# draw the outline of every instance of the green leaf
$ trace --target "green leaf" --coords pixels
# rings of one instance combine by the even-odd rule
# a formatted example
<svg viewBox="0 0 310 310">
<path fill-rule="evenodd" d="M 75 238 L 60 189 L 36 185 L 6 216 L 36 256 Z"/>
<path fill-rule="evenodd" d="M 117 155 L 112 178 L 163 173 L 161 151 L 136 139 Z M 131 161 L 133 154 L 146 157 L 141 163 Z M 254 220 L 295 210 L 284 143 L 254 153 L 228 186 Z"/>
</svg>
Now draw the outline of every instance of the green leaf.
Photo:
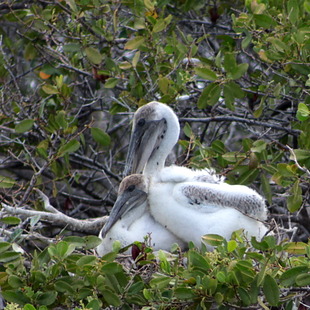
<svg viewBox="0 0 310 310">
<path fill-rule="evenodd" d="M 246 37 L 242 40 L 241 45 L 242 49 L 246 49 L 248 47 L 252 40 L 252 34 L 248 31 L 246 31 Z"/>
<path fill-rule="evenodd" d="M 57 88 L 56 87 L 49 84 L 46 84 L 42 86 L 42 90 L 47 94 L 50 95 L 59 94 L 59 92 Z"/>
<path fill-rule="evenodd" d="M 106 133 L 100 128 L 94 127 L 92 127 L 91 130 L 91 134 L 94 140 L 102 146 L 109 146 L 111 142 L 110 136 Z"/>
<path fill-rule="evenodd" d="M 261 153 L 266 150 L 267 144 L 268 143 L 262 140 L 256 140 L 253 144 L 251 148 L 251 151 L 257 153 Z"/>
<path fill-rule="evenodd" d="M 8 252 L 1 253 L 0 256 L 0 262 L 5 263 L 15 260 L 20 257 L 20 254 L 16 252 L 12 251 L 6 251 Z"/>
<path fill-rule="evenodd" d="M 150 284 L 151 287 L 156 289 L 161 290 L 168 287 L 166 286 L 170 285 L 169 284 L 171 280 L 170 277 L 162 276 L 161 276 L 151 279 Z"/>
<path fill-rule="evenodd" d="M 75 292 L 72 286 L 72 284 L 71 286 L 68 282 L 61 280 L 57 280 L 54 285 L 56 291 L 61 293 L 65 293 L 66 292 L 72 294 L 76 293 Z"/>
<path fill-rule="evenodd" d="M 296 278 L 296 284 L 299 286 L 303 286 L 305 287 L 310 285 L 310 274 L 308 273 L 304 273 L 306 274 L 299 274 Z"/>
<path fill-rule="evenodd" d="M 273 26 L 276 26 L 277 24 L 275 20 L 271 17 L 263 14 L 254 14 L 254 20 L 257 26 L 267 29 Z"/>
<path fill-rule="evenodd" d="M 298 21 L 299 17 L 299 5 L 296 0 L 289 0 L 287 3 L 287 5 L 288 17 L 291 23 L 294 24 Z"/>
<path fill-rule="evenodd" d="M 64 238 L 63 237 L 63 241 L 64 241 L 70 244 L 71 243 L 75 245 L 77 247 L 83 247 L 85 244 L 85 242 L 83 238 L 78 236 L 68 236 Z"/>
<path fill-rule="evenodd" d="M 190 124 L 187 122 L 186 122 L 183 128 L 183 131 L 185 135 L 189 138 L 191 138 L 193 134 Z"/>
<path fill-rule="evenodd" d="M 231 240 L 227 242 L 227 251 L 229 252 L 233 252 L 238 246 L 237 242 L 235 240 Z"/>
<path fill-rule="evenodd" d="M 227 107 L 231 110 L 234 110 L 234 106 L 233 105 L 235 98 L 243 98 L 245 95 L 243 91 L 240 86 L 236 83 L 232 81 L 229 82 L 224 84 L 223 89 L 223 94 L 225 99 L 225 103 Z"/>
<path fill-rule="evenodd" d="M 118 273 L 123 272 L 123 270 L 122 265 L 119 264 L 115 262 L 111 262 L 104 265 L 101 269 L 102 272 L 106 274 L 113 275 Z"/>
<path fill-rule="evenodd" d="M 310 114 L 310 113 L 309 109 L 307 105 L 303 103 L 299 103 L 298 106 L 298 108 L 296 116 L 299 121 L 304 121 L 308 119 Z"/>
<path fill-rule="evenodd" d="M 263 174 L 262 172 L 261 177 L 261 182 L 262 188 L 264 195 L 267 200 L 270 205 L 272 201 L 272 193 L 269 179 L 267 177 L 264 172 Z"/>
<path fill-rule="evenodd" d="M 33 43 L 31 42 L 30 42 L 25 46 L 24 53 L 24 58 L 27 60 L 33 60 L 37 55 L 37 50 Z"/>
<path fill-rule="evenodd" d="M 22 287 L 24 284 L 20 278 L 21 277 L 19 277 L 15 275 L 10 275 L 8 279 L 8 283 L 12 288 L 16 289 Z"/>
<path fill-rule="evenodd" d="M 177 299 L 182 299 L 180 300 L 189 299 L 193 299 L 195 296 L 194 292 L 191 288 L 179 287 L 177 288 L 176 288 L 174 292 Z"/>
<path fill-rule="evenodd" d="M 254 117 L 259 118 L 261 115 L 262 114 L 265 103 L 266 98 L 264 97 L 266 96 L 263 96 L 260 101 L 260 103 L 258 107 L 258 109 L 257 107 L 253 113 Z"/>
<path fill-rule="evenodd" d="M 164 94 L 168 94 L 169 92 L 169 87 L 172 81 L 166 77 L 160 77 L 158 80 L 158 84 L 160 91 Z"/>
<path fill-rule="evenodd" d="M 202 240 L 208 244 L 212 246 L 218 246 L 222 244 L 223 244 L 224 240 L 225 240 L 222 236 L 215 234 L 209 234 L 202 236 Z"/>
<path fill-rule="evenodd" d="M 268 38 L 268 40 L 267 41 L 271 43 L 275 50 L 282 53 L 286 51 L 287 50 L 289 46 L 282 41 L 276 38 L 271 37 L 273 38 Z"/>
<path fill-rule="evenodd" d="M 224 59 L 223 66 L 226 72 L 226 73 L 230 74 L 234 71 L 237 66 L 235 55 L 232 53 L 226 53 L 224 57 Z"/>
<path fill-rule="evenodd" d="M 193 267 L 191 268 L 196 268 L 201 269 L 205 271 L 208 271 L 211 267 L 206 258 L 197 252 L 193 250 L 189 250 L 187 254 L 189 262 L 189 266 Z"/>
<path fill-rule="evenodd" d="M 49 292 L 45 292 L 38 296 L 36 300 L 39 305 L 44 305 L 48 306 L 54 303 L 58 294 L 57 292 L 53 291 L 47 291 Z"/>
<path fill-rule="evenodd" d="M 291 254 L 300 255 L 304 255 L 306 254 L 307 244 L 302 242 L 289 242 L 284 244 L 283 249 L 284 250 Z"/>
<path fill-rule="evenodd" d="M 268 302 L 271 306 L 277 306 L 279 302 L 279 298 L 280 292 L 279 288 L 274 278 L 271 276 L 267 274 L 265 277 L 263 285 L 263 290 L 265 295 Z"/>
<path fill-rule="evenodd" d="M 43 283 L 46 281 L 46 276 L 43 272 L 39 271 L 32 271 L 31 274 L 33 278 L 34 276 L 35 281 Z"/>
<path fill-rule="evenodd" d="M 88 249 L 92 249 L 96 247 L 100 244 L 101 244 L 102 240 L 99 237 L 92 235 L 88 236 L 83 237 L 83 238 L 85 242 L 85 248 Z"/>
<path fill-rule="evenodd" d="M 61 241 L 55 245 L 55 254 L 60 257 L 63 258 L 65 257 L 69 247 L 69 244 L 68 243 L 64 241 Z"/>
<path fill-rule="evenodd" d="M 63 51 L 67 53 L 76 53 L 81 51 L 81 45 L 76 43 L 70 43 L 63 45 Z"/>
<path fill-rule="evenodd" d="M 76 263 L 77 266 L 92 265 L 96 262 L 96 256 L 90 255 L 84 255 L 86 256 L 82 256 Z"/>
<path fill-rule="evenodd" d="M 242 173 L 238 179 L 238 184 L 242 185 L 246 185 L 252 183 L 257 177 L 259 173 L 259 169 L 250 169 L 250 168 L 243 173 Z"/>
<path fill-rule="evenodd" d="M 11 246 L 11 244 L 7 242 L 0 242 L 0 254 L 8 250 Z"/>
<path fill-rule="evenodd" d="M 15 185 L 15 181 L 11 178 L 0 175 L 0 188 L 10 188 L 14 186 Z"/>
<path fill-rule="evenodd" d="M 243 63 L 238 65 L 232 70 L 232 72 L 228 75 L 234 80 L 241 78 L 247 71 L 248 69 L 248 65 L 247 63 Z"/>
<path fill-rule="evenodd" d="M 94 299 L 92 300 L 86 305 L 86 309 L 97 310 L 98 310 L 102 309 L 100 305 L 100 303 L 98 299 Z"/>
<path fill-rule="evenodd" d="M 216 291 L 218 286 L 218 282 L 217 279 L 211 278 L 207 276 L 204 276 L 202 281 L 205 287 L 208 291 L 209 292 L 211 293 L 209 294 L 214 294 Z"/>
<path fill-rule="evenodd" d="M 6 216 L 8 217 L 4 217 L 0 219 L 1 222 L 8 225 L 17 225 L 22 221 L 19 218 L 11 216 Z"/>
<path fill-rule="evenodd" d="M 296 71 L 299 73 L 303 74 L 304 75 L 308 75 L 310 74 L 310 70 L 309 65 L 301 64 L 291 64 L 290 66 Z"/>
<path fill-rule="evenodd" d="M 216 140 L 211 143 L 212 150 L 213 150 L 218 154 L 222 154 L 222 155 L 226 152 L 226 148 L 224 143 L 220 140 Z"/>
<path fill-rule="evenodd" d="M 79 12 L 78 11 L 78 8 L 77 8 L 75 0 L 66 0 L 68 5 L 70 6 L 71 10 L 75 13 Z"/>
<path fill-rule="evenodd" d="M 130 40 L 126 43 L 124 48 L 127 49 L 131 50 L 139 48 L 144 42 L 145 40 L 145 38 L 141 36 L 138 36 Z"/>
<path fill-rule="evenodd" d="M 293 286 L 298 275 L 299 276 L 305 274 L 309 271 L 309 268 L 306 266 L 298 266 L 289 269 L 283 273 L 280 277 L 280 281 L 281 285 L 288 287 Z"/>
<path fill-rule="evenodd" d="M 27 305 L 24 305 L 23 310 L 36 310 L 36 309 L 33 305 L 29 304 L 25 304 Z"/>
<path fill-rule="evenodd" d="M 134 283 L 130 286 L 128 290 L 128 294 L 131 295 L 136 294 L 142 291 L 144 287 L 144 283 L 143 281 L 139 281 L 139 282 Z"/>
<path fill-rule="evenodd" d="M 15 132 L 18 133 L 23 133 L 28 131 L 33 127 L 34 121 L 33 119 L 26 119 L 20 122 L 15 125 Z"/>
<path fill-rule="evenodd" d="M 119 80 L 118 78 L 108 78 L 105 83 L 104 86 L 104 88 L 112 89 L 113 88 L 118 84 Z"/>
<path fill-rule="evenodd" d="M 87 57 L 90 62 L 96 65 L 98 65 L 102 62 L 103 58 L 103 57 L 98 50 L 98 49 L 92 47 L 88 47 L 84 49 L 85 52 Z"/>
<path fill-rule="evenodd" d="M 103 297 L 106 301 L 108 304 L 109 305 L 116 307 L 120 306 L 121 305 L 121 301 L 119 297 L 115 294 L 109 290 L 105 290 L 103 296 Z"/>
<path fill-rule="evenodd" d="M 217 79 L 217 76 L 215 72 L 207 68 L 196 67 L 195 70 L 194 68 L 196 74 L 202 78 L 208 80 L 213 81 Z"/>
<path fill-rule="evenodd" d="M 297 161 L 301 161 L 310 159 L 310 150 L 298 149 L 294 149 L 294 153 L 297 159 Z M 290 160 L 294 160 L 294 158 L 291 154 L 290 159 Z"/>
<path fill-rule="evenodd" d="M 141 53 L 140 51 L 137 51 L 132 59 L 132 65 L 135 69 L 139 61 Z"/>
<path fill-rule="evenodd" d="M 235 98 L 232 93 L 229 89 L 226 84 L 225 84 L 223 88 L 223 93 L 225 100 L 226 107 L 232 111 L 236 110 L 235 109 L 234 104 L 233 106 L 235 99 Z"/>
<path fill-rule="evenodd" d="M 302 204 L 302 199 L 303 201 L 302 194 L 302 190 L 299 184 L 299 180 L 295 180 L 294 184 L 290 191 L 291 195 L 287 198 L 287 204 L 288 210 L 292 213 L 298 211 Z"/>
<path fill-rule="evenodd" d="M 55 120 L 58 126 L 58 128 L 62 128 L 64 129 L 68 128 L 68 123 L 66 119 L 66 112 L 63 110 L 59 111 L 58 111 L 56 115 Z"/>
<path fill-rule="evenodd" d="M 207 107 L 207 105 L 211 105 L 211 106 L 215 105 L 218 101 L 220 97 L 221 93 L 221 89 L 219 84 L 215 83 L 210 83 L 203 91 L 200 97 L 199 96 L 198 102 L 197 104 L 198 108 L 203 109 Z"/>
<path fill-rule="evenodd" d="M 170 19 L 164 18 L 166 19 L 160 19 L 162 18 L 158 19 L 157 19 L 152 31 L 154 32 L 152 33 L 157 33 L 163 31 L 167 27 L 171 20 L 171 17 Z M 170 16 L 172 17 L 171 14 Z"/>
<path fill-rule="evenodd" d="M 246 158 L 246 155 L 243 153 L 230 152 L 223 154 L 223 156 L 222 156 L 225 160 L 229 162 L 234 163 L 238 161 L 242 160 Z"/>
<path fill-rule="evenodd" d="M 238 289 L 238 294 L 241 300 L 242 300 L 243 306 L 249 306 L 251 303 L 251 298 L 249 294 L 244 288 L 240 287 Z"/>
<path fill-rule="evenodd" d="M 67 143 L 63 145 L 60 147 L 57 155 L 60 157 L 68 153 L 72 153 L 78 150 L 80 146 L 80 144 L 76 139 L 72 139 Z"/>
<path fill-rule="evenodd" d="M 216 273 L 216 279 L 219 281 L 217 282 L 224 283 L 225 283 L 227 279 L 226 276 L 226 274 L 222 271 Z"/>
<path fill-rule="evenodd" d="M 4 299 L 8 302 L 16 303 L 22 305 L 30 302 L 30 299 L 21 292 L 19 291 L 14 290 L 10 290 L 6 291 L 2 291 L 1 294 Z"/>
</svg>

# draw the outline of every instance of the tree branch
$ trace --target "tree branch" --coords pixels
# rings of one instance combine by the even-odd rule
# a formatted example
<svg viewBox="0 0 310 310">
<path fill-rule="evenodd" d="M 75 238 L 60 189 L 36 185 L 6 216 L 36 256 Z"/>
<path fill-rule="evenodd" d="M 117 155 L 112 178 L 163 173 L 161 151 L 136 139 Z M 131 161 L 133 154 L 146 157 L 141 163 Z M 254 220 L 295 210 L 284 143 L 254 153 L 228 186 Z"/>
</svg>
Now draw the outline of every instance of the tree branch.
<svg viewBox="0 0 310 310">
<path fill-rule="evenodd" d="M 182 122 L 199 122 L 203 123 L 216 122 L 236 122 L 250 124 L 248 125 L 260 126 L 274 129 L 284 131 L 292 135 L 297 136 L 302 132 L 299 130 L 287 128 L 280 125 L 264 122 L 258 121 L 253 119 L 249 119 L 237 117 L 225 116 L 214 116 L 216 117 L 198 118 L 180 118 L 179 121 Z"/>
<path fill-rule="evenodd" d="M 97 235 L 107 220 L 109 216 L 106 216 L 99 218 L 83 220 L 72 218 L 60 212 L 51 205 L 47 196 L 39 190 L 37 188 L 36 190 L 43 201 L 45 210 L 50 212 L 42 211 L 28 210 L 20 208 L 10 206 L 6 204 L 2 203 L 4 210 L 10 214 L 19 215 L 29 217 L 36 216 L 40 216 L 41 220 L 45 220 L 50 222 L 54 225 L 65 227 L 70 230 L 93 234 Z"/>
</svg>

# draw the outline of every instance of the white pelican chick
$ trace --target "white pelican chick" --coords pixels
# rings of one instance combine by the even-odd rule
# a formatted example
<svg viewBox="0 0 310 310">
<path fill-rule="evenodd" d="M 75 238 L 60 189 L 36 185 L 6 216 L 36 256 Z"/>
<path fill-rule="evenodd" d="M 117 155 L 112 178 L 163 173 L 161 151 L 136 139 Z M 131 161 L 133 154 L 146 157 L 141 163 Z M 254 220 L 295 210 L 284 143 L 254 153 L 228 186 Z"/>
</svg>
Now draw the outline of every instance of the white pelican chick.
<svg viewBox="0 0 310 310">
<path fill-rule="evenodd" d="M 225 179 L 215 175 L 212 170 L 207 169 L 199 170 L 192 170 L 185 167 L 181 167 L 174 165 L 164 168 L 166 159 L 178 140 L 180 132 L 180 128 L 178 118 L 172 109 L 165 104 L 159 102 L 153 101 L 139 108 L 134 115 L 132 133 L 126 161 L 125 174 L 134 173 L 141 173 L 152 176 L 160 172 L 163 178 L 172 181 L 181 182 L 190 180 L 194 180 L 211 183 L 222 183 Z"/>
<path fill-rule="evenodd" d="M 166 159 L 178 140 L 180 132 L 180 128 L 177 116 L 171 108 L 165 104 L 159 102 L 153 101 L 139 108 L 134 115 L 132 134 L 126 161 L 125 174 L 131 171 L 131 173 L 142 173 L 152 180 L 149 190 L 149 195 L 156 200 L 156 195 L 152 194 L 156 191 L 158 183 L 165 194 L 158 199 L 165 197 L 162 207 L 166 207 L 170 212 L 171 206 L 166 198 L 172 199 L 172 194 L 175 186 L 181 186 L 185 182 L 192 182 L 185 184 L 193 188 L 197 187 L 196 193 L 206 191 L 205 197 L 220 197 L 222 207 L 237 209 L 242 213 L 262 221 L 266 220 L 267 212 L 264 200 L 257 192 L 245 186 L 239 185 L 231 185 L 224 183 L 224 179 L 214 174 L 212 170 L 207 169 L 201 170 L 194 170 L 184 167 L 180 167 L 173 165 L 165 168 L 165 163 Z M 152 200 L 150 208 L 154 217 L 162 224 L 166 226 L 166 222 L 160 222 L 160 216 L 165 216 L 165 212 L 160 215 L 158 214 L 159 210 L 155 210 Z M 207 203 L 201 202 L 199 209 L 201 213 L 210 212 L 209 209 L 213 210 L 213 206 Z M 249 205 L 244 203 L 238 203 L 238 199 L 247 200 L 253 202 Z M 178 191 L 179 199 L 187 199 L 182 191 Z M 230 202 L 231 193 L 234 193 L 234 204 Z M 188 211 L 193 209 L 191 204 L 187 205 Z M 200 199 L 193 197 L 193 201 Z M 222 222 L 218 219 L 219 226 Z M 163 190 L 169 188 L 168 192 Z M 173 202 L 172 206 L 177 206 Z"/>
<path fill-rule="evenodd" d="M 136 241 L 144 242 L 144 237 L 149 235 L 151 244 L 154 250 L 158 250 L 160 249 L 169 251 L 173 243 L 177 243 L 183 250 L 186 244 L 154 220 L 149 211 L 148 200 L 148 180 L 142 175 L 131 175 L 125 178 L 124 178 L 119 187 L 118 196 L 108 220 L 98 235 L 102 239 L 102 243 L 96 249 L 99 256 L 102 256 L 107 253 L 111 252 L 114 241 L 119 240 L 123 247 L 124 247 Z"/>
<path fill-rule="evenodd" d="M 265 225 L 261 222 L 261 218 L 265 219 L 266 216 L 263 198 L 259 196 L 256 192 L 244 186 L 236 185 L 221 184 L 222 187 L 220 191 L 217 184 L 211 184 L 200 182 L 185 182 L 177 184 L 171 182 L 169 183 L 155 182 L 151 179 L 149 191 L 149 201 L 151 213 L 156 221 L 157 221 L 185 242 L 193 241 L 196 246 L 200 246 L 201 242 L 201 237 L 206 234 L 218 234 L 229 240 L 233 232 L 240 229 L 243 229 L 247 237 L 255 236 L 259 240 L 265 235 L 268 230 Z"/>
</svg>

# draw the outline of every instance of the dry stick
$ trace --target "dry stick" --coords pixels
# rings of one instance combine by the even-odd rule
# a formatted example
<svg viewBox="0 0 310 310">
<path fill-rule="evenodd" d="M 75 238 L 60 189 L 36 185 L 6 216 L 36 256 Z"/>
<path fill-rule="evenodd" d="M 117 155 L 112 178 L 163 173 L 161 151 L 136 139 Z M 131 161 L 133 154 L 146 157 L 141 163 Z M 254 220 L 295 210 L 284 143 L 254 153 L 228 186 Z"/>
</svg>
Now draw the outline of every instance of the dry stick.
<svg viewBox="0 0 310 310">
<path fill-rule="evenodd" d="M 296 154 L 295 154 L 293 149 L 287 145 L 286 146 L 290 152 L 291 156 L 292 156 L 293 160 L 298 168 L 302 171 L 306 173 L 309 178 L 310 176 L 310 171 L 304 167 L 303 167 L 298 163 L 297 159 Z"/>
<path fill-rule="evenodd" d="M 261 126 L 269 128 L 273 128 L 279 130 L 285 131 L 290 134 L 298 136 L 301 132 L 300 130 L 292 129 L 287 128 L 280 125 L 273 124 L 265 122 L 258 121 L 251 119 L 247 119 L 238 117 L 222 116 L 215 116 L 217 117 L 196 118 L 180 118 L 179 121 L 182 122 L 199 122 L 203 123 L 214 122 L 220 122 L 224 121 L 233 122 L 237 122 L 244 123 L 257 126 Z"/>
<path fill-rule="evenodd" d="M 85 233 L 98 234 L 100 230 L 106 222 L 108 218 L 107 216 L 101 218 L 84 220 L 75 219 L 68 216 L 60 212 L 56 213 L 52 213 L 48 212 L 40 211 L 27 210 L 19 208 L 12 207 L 6 204 L 2 204 L 3 208 L 9 213 L 12 214 L 23 215 L 27 217 L 37 216 L 39 215 L 42 220 L 46 220 L 51 222 L 57 226 L 65 227 L 70 230 L 77 231 Z"/>
<path fill-rule="evenodd" d="M 56 209 L 51 205 L 47 196 L 39 190 L 35 189 L 43 200 L 45 210 L 50 212 L 40 211 L 28 210 L 20 208 L 12 207 L 6 204 L 2 204 L 3 208 L 9 213 L 12 214 L 23 215 L 27 217 L 37 216 L 39 215 L 41 219 L 49 221 L 58 226 L 65 227 L 73 231 L 77 231 L 81 232 L 94 234 L 98 234 L 100 230 L 106 222 L 109 216 L 93 219 L 81 220 L 70 217 L 64 214 Z"/>
</svg>

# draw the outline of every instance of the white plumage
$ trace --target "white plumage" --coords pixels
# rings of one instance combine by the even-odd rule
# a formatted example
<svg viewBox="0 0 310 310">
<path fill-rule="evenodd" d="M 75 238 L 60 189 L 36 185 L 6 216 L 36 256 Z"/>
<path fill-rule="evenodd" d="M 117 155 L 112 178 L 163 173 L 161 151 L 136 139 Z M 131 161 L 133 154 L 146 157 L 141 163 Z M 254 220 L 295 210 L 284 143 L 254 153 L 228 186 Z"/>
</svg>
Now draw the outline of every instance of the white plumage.
<svg viewBox="0 0 310 310">
<path fill-rule="evenodd" d="M 121 244 L 124 247 L 136 241 L 144 242 L 144 236 L 148 236 L 150 245 L 155 250 L 163 249 L 169 251 L 173 243 L 178 243 L 181 249 L 185 249 L 186 244 L 157 222 L 153 218 L 150 213 L 147 199 L 148 197 L 148 180 L 142 175 L 132 175 L 125 178 L 120 185 L 117 199 L 113 207 L 110 215 L 108 221 L 102 229 L 99 235 L 103 242 L 97 247 L 97 252 L 100 257 L 107 253 L 112 251 L 113 244 L 117 239 Z"/>
<path fill-rule="evenodd" d="M 267 214 L 264 199 L 256 192 L 248 187 L 240 185 L 231 185 L 224 183 L 224 179 L 215 175 L 212 170 L 192 170 L 185 167 L 180 167 L 173 165 L 165 168 L 165 160 L 178 140 L 180 129 L 177 117 L 171 108 L 164 104 L 154 101 L 138 109 L 134 116 L 132 134 L 126 164 L 125 173 L 142 173 L 148 180 L 148 199 L 150 211 L 155 220 L 185 242 L 192 241 L 200 244 L 200 239 L 202 235 L 210 233 L 221 235 L 228 239 L 233 231 L 243 228 L 249 236 L 255 236 L 260 239 L 268 231 L 262 221 L 266 220 Z"/>
</svg>

